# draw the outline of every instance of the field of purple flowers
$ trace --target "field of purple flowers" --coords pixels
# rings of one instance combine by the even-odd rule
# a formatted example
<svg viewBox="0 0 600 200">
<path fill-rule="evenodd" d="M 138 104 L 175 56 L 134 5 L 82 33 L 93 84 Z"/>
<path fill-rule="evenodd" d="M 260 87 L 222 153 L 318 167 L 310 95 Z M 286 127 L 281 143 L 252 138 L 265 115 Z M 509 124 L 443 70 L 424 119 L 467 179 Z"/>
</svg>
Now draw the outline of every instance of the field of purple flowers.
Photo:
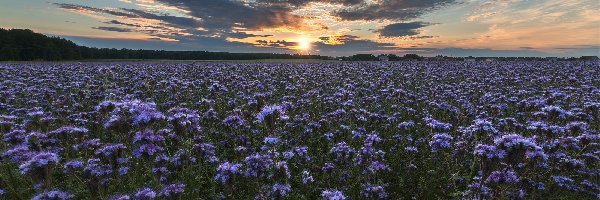
<svg viewBox="0 0 600 200">
<path fill-rule="evenodd" d="M 341 199 L 600 199 L 600 62 L 396 62 L 262 63 L 107 62 L 103 63 L 74 63 L 0 64 L 0 199 Z"/>
</svg>

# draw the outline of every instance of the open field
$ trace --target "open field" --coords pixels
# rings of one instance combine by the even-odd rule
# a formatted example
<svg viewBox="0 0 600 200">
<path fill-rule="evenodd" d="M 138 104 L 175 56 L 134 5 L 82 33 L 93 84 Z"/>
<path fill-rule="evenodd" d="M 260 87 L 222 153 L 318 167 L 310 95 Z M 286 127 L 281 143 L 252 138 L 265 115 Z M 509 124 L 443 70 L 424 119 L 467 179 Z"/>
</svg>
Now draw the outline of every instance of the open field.
<svg viewBox="0 0 600 200">
<path fill-rule="evenodd" d="M 122 62 L 43 63 L 0 63 L 0 199 L 349 199 L 598 199 L 600 193 L 600 62 L 293 62 Z"/>
</svg>

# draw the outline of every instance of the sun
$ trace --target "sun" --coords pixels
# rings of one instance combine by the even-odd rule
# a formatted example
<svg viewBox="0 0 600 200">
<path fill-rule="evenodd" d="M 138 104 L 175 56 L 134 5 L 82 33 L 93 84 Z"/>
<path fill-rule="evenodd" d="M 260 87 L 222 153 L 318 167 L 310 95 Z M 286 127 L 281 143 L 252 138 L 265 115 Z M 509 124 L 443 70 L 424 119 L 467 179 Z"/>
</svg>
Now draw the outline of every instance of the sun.
<svg viewBox="0 0 600 200">
<path fill-rule="evenodd" d="M 298 48 L 302 50 L 306 50 L 310 49 L 310 41 L 305 37 L 300 37 L 299 40 L 298 44 Z"/>
</svg>

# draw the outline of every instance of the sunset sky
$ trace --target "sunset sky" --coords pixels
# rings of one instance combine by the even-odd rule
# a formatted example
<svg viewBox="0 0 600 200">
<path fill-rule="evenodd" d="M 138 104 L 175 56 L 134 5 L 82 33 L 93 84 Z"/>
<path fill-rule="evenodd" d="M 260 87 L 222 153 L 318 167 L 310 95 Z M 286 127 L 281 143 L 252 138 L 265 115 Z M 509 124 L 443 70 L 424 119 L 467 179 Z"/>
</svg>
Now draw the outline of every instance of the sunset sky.
<svg viewBox="0 0 600 200">
<path fill-rule="evenodd" d="M 47 1 L 25 0 L 1 0 L 0 5 L 0 28 L 27 28 L 45 34 L 64 37 L 81 45 L 102 47 L 145 49 L 227 51 L 232 52 L 266 52 L 316 54 L 335 56 L 363 53 L 379 54 L 384 53 L 404 54 L 409 53 L 432 56 L 439 54 L 457 56 L 567 56 L 600 55 L 600 1 L 596 0 L 185 0 L 181 1 L 171 0 L 51 0 Z"/>
</svg>

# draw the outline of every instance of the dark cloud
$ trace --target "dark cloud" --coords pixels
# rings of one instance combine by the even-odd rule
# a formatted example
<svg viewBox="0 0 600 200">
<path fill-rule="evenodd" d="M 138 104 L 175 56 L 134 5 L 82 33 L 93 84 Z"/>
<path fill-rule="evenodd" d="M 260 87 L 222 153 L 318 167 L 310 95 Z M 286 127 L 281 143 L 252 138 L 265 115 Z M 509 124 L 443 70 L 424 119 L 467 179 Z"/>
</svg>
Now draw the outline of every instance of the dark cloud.
<svg viewBox="0 0 600 200">
<path fill-rule="evenodd" d="M 243 32 L 229 32 L 225 34 L 228 36 L 226 37 L 236 38 L 241 39 L 251 37 L 269 37 L 274 35 L 261 35 L 251 34 Z"/>
<path fill-rule="evenodd" d="M 142 26 L 138 24 L 134 24 L 121 22 L 117 20 L 111 20 L 104 23 L 109 24 L 121 25 L 125 26 L 136 27 L 141 28 Z"/>
<path fill-rule="evenodd" d="M 358 40 L 359 38 L 358 36 L 348 35 L 343 35 L 339 36 L 329 36 L 319 37 L 319 39 L 323 42 L 328 43 L 335 42 L 339 42 L 344 43 L 349 41 Z"/>
<path fill-rule="evenodd" d="M 152 26 L 127 23 L 116 20 L 112 20 L 105 23 L 131 27 L 133 29 L 123 29 L 102 27 L 102 30 L 116 31 L 133 30 L 161 37 L 169 37 L 179 40 L 194 40 L 194 37 L 198 37 L 207 36 L 215 38 L 236 38 L 241 39 L 251 37 L 266 37 L 271 35 L 258 35 L 245 33 L 245 31 L 255 30 L 260 30 L 265 28 L 294 27 L 296 28 L 301 26 L 302 18 L 298 16 L 291 14 L 291 7 L 284 6 L 282 7 L 250 6 L 239 1 L 221 0 L 180 1 L 164 0 L 159 0 L 159 2 L 186 10 L 191 17 L 180 17 L 153 13 L 143 10 L 122 8 L 118 9 L 105 9 L 73 4 L 59 3 L 53 3 L 63 9 L 73 10 L 77 12 L 85 11 L 111 15 L 124 18 L 136 18 L 157 20 L 163 22 L 157 26 Z M 169 27 L 183 29 L 182 33 L 169 32 Z M 243 31 L 233 31 L 240 28 L 244 30 Z M 200 27 L 204 28 L 201 31 L 196 29 Z M 195 20 L 193 17 L 198 18 L 202 20 Z M 153 29 L 157 30 L 148 30 L 148 28 Z"/>
<path fill-rule="evenodd" d="M 258 0 L 257 2 L 261 3 L 265 3 L 271 6 L 273 5 L 286 6 L 294 6 L 299 7 L 304 6 L 310 3 L 325 3 L 343 5 L 349 6 L 364 3 L 364 0 Z"/>
<path fill-rule="evenodd" d="M 151 19 L 159 20 L 165 22 L 169 23 L 178 27 L 197 27 L 199 23 L 195 20 L 191 18 L 183 17 L 179 17 L 167 15 L 159 15 L 140 10 L 134 9 L 121 9 L 135 15 L 136 16 L 140 18 Z"/>
<path fill-rule="evenodd" d="M 361 4 L 339 11 L 334 11 L 333 15 L 339 17 L 343 20 L 365 20 L 369 21 L 376 20 L 386 20 L 403 21 L 417 18 L 426 13 L 435 9 L 455 3 L 457 0 L 381 0 L 374 4 Z"/>
<path fill-rule="evenodd" d="M 374 32 L 378 33 L 382 37 L 395 37 L 414 36 L 419 34 L 420 33 L 419 29 L 433 24 L 425 22 L 410 22 L 408 23 L 400 23 L 390 24 L 381 29 L 374 31 Z"/>
<path fill-rule="evenodd" d="M 421 36 L 413 36 L 407 37 L 412 40 L 423 39 L 427 39 L 439 37 L 440 36 L 432 36 L 425 35 Z"/>
<path fill-rule="evenodd" d="M 94 29 L 102 30 L 106 31 L 119 32 L 133 32 L 134 30 L 126 28 L 112 27 L 106 27 L 102 26 L 100 27 L 91 27 Z"/>
<path fill-rule="evenodd" d="M 290 42 L 283 40 L 270 41 L 264 40 L 256 40 L 257 43 L 259 43 L 259 46 L 264 47 L 284 48 L 295 46 L 299 46 L 297 42 Z"/>
<path fill-rule="evenodd" d="M 229 30 L 233 27 L 238 27 L 245 28 L 249 30 L 260 30 L 266 28 L 289 27 L 298 27 L 302 25 L 303 18 L 292 14 L 292 8 L 287 6 L 274 6 L 269 4 L 263 5 L 259 3 L 255 3 L 251 6 L 241 1 L 223 0 L 159 0 L 157 1 L 189 11 L 189 15 L 202 19 L 202 27 L 208 29 Z"/>
<path fill-rule="evenodd" d="M 191 18 L 184 17 L 180 17 L 165 15 L 160 15 L 140 10 L 134 9 L 127 9 L 123 8 L 116 10 L 111 10 L 80 5 L 71 4 L 63 3 L 53 3 L 60 8 L 65 9 L 77 11 L 89 11 L 99 13 L 107 14 L 120 17 L 131 18 L 139 18 L 159 20 L 170 24 L 177 27 L 195 27 L 199 24 L 197 21 Z"/>
<path fill-rule="evenodd" d="M 86 6 L 72 4 L 64 3 L 52 3 L 60 8 L 69 10 L 80 11 L 88 11 L 100 13 L 107 14 L 115 16 L 126 17 L 130 18 L 137 17 L 136 15 L 119 11 L 105 9 L 97 8 Z"/>
</svg>

